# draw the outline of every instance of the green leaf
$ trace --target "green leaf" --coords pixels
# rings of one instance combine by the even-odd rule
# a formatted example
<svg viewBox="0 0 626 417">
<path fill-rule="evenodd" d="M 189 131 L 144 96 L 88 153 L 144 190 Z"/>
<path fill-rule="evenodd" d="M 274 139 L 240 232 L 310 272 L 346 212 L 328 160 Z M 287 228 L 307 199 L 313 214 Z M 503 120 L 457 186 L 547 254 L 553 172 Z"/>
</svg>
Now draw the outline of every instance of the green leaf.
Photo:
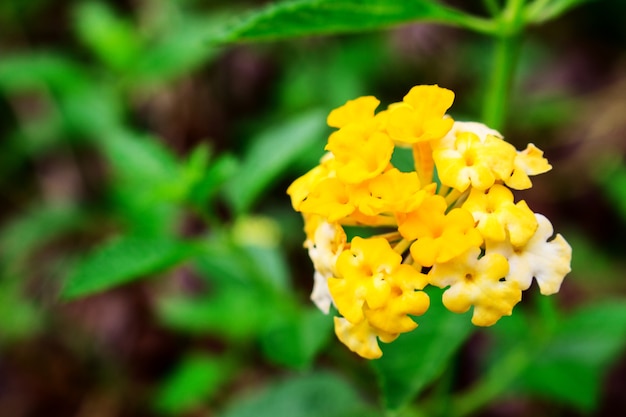
<svg viewBox="0 0 626 417">
<path fill-rule="evenodd" d="M 128 22 L 116 16 L 109 6 L 101 2 L 80 2 L 76 10 L 75 22 L 79 38 L 97 55 L 99 59 L 111 68 L 117 70 L 126 69 L 135 61 L 141 49 L 141 41 L 134 27 Z"/>
<path fill-rule="evenodd" d="M 311 308 L 296 314 L 284 315 L 270 325 L 260 341 L 265 356 L 275 363 L 298 369 L 304 369 L 309 367 L 316 355 L 328 342 L 332 334 L 333 322 L 332 317 L 324 314 L 319 310 Z"/>
<path fill-rule="evenodd" d="M 490 22 L 467 14 L 431 0 L 409 0 L 405 1 L 389 0 L 296 0 L 276 3 L 258 11 L 224 31 L 220 40 L 229 42 L 236 41 L 250 41 L 271 40 L 303 36 L 361 32 L 386 28 L 397 25 L 421 21 L 442 23 L 469 28 L 490 34 L 496 27 Z"/>
<path fill-rule="evenodd" d="M 240 213 L 245 212 L 274 180 L 315 143 L 323 137 L 326 130 L 326 113 L 319 110 L 312 110 L 277 126 L 273 126 L 254 139 L 247 152 L 238 172 L 227 185 L 226 196 L 236 211 Z"/>
<path fill-rule="evenodd" d="M 197 253 L 197 249 L 189 244 L 168 239 L 154 239 L 131 237 L 122 237 L 99 247 L 79 261 L 68 277 L 61 294 L 64 299 L 71 299 L 88 295 L 109 289 L 115 286 L 127 283 L 174 266 Z"/>
<path fill-rule="evenodd" d="M 307 375 L 291 377 L 267 386 L 263 390 L 245 396 L 240 394 L 225 411 L 218 416 L 223 417 L 275 417 L 279 416 L 300 417 L 367 417 L 376 415 L 359 397 L 352 387 L 345 381 L 330 373 L 315 373 Z"/>
<path fill-rule="evenodd" d="M 4 267 L 20 267 L 33 252 L 52 239 L 83 224 L 86 219 L 85 213 L 75 206 L 69 205 L 38 205 L 30 208 L 6 224 L 0 232 L 0 258 Z"/>
<path fill-rule="evenodd" d="M 130 70 L 133 81 L 141 83 L 156 83 L 169 81 L 190 72 L 195 68 L 210 61 L 217 54 L 217 49 L 207 46 L 206 39 L 211 37 L 216 31 L 215 27 L 224 20 L 224 16 L 216 15 L 206 16 L 181 16 L 180 21 L 171 18 L 167 19 L 168 25 L 160 28 L 158 36 L 146 42 L 146 46 L 133 64 Z"/>
<path fill-rule="evenodd" d="M 83 69 L 73 62 L 62 55 L 49 52 L 40 52 L 38 53 L 25 53 L 3 56 L 0 62 L 0 89 L 13 93 L 33 90 L 40 91 L 43 83 L 59 91 L 67 90 L 84 83 L 87 75 Z"/>
<path fill-rule="evenodd" d="M 387 409 L 398 410 L 402 408 L 432 382 L 436 378 L 440 376 L 449 364 L 458 349 L 470 335 L 473 329 L 468 314 L 460 315 L 448 311 L 441 303 L 441 291 L 433 289 L 429 293 L 431 300 L 431 305 L 428 311 L 421 317 L 417 317 L 416 321 L 419 325 L 417 329 L 409 333 L 402 334 L 398 339 L 388 345 L 382 344 L 383 356 L 379 359 L 371 362 L 379 376 Z"/>
<path fill-rule="evenodd" d="M 597 172 L 596 176 L 604 192 L 613 205 L 616 212 L 624 219 L 626 219 L 626 164 L 619 160 L 613 160 L 607 159 L 601 164 L 601 168 L 597 168 Z"/>
<path fill-rule="evenodd" d="M 187 193 L 187 198 L 192 204 L 198 207 L 202 207 L 206 206 L 211 198 L 219 191 L 220 187 L 226 183 L 236 172 L 238 167 L 238 161 L 232 154 L 223 154 L 211 162 L 203 171 L 196 181 L 191 184 Z"/>
<path fill-rule="evenodd" d="M 539 352 L 536 358 L 523 375 L 521 379 L 522 389 L 533 394 L 562 401 L 586 412 L 592 411 L 598 404 L 602 380 L 610 364 L 621 355 L 626 344 L 626 303 L 619 301 L 606 301 L 601 304 L 583 307 L 558 325 L 554 334 Z"/>
<path fill-rule="evenodd" d="M 550 0 L 548 1 L 536 1 L 531 3 L 526 7 L 525 16 L 527 21 L 536 24 L 540 24 L 552 19 L 556 18 L 573 8 L 580 5 L 594 0 Z"/>
<path fill-rule="evenodd" d="M 11 342 L 31 337 L 43 327 L 44 315 L 40 308 L 34 303 L 26 298 L 22 293 L 19 280 L 4 276 L 0 278 L 0 346 L 5 343 Z"/>
<path fill-rule="evenodd" d="M 194 334 L 215 334 L 230 340 L 242 340 L 249 339 L 259 334 L 272 314 L 271 309 L 276 306 L 269 302 L 270 298 L 257 288 L 236 284 L 224 288 L 220 288 L 208 295 L 195 298 L 184 297 L 180 296 L 164 298 L 157 304 L 160 320 L 167 326 L 177 330 Z"/>
<path fill-rule="evenodd" d="M 248 248 L 244 248 L 234 243 L 227 234 L 214 236 L 203 244 L 203 253 L 195 259 L 195 265 L 201 277 L 207 280 L 211 289 L 208 293 L 193 298 L 177 296 L 162 299 L 158 304 L 158 311 L 162 321 L 168 326 L 183 331 L 193 333 L 214 333 L 226 338 L 235 340 L 248 339 L 260 335 L 276 317 L 287 311 L 293 311 L 293 300 L 285 290 L 256 260 L 251 258 Z"/>
<path fill-rule="evenodd" d="M 172 152 L 159 142 L 157 138 L 138 134 L 134 132 L 124 130 L 111 132 L 104 135 L 102 143 L 108 159 L 114 170 L 116 176 L 126 183 L 131 182 L 136 185 L 141 185 L 141 190 L 161 185 L 168 182 L 179 175 L 179 167 L 176 159 Z"/>
<path fill-rule="evenodd" d="M 166 377 L 155 396 L 155 407 L 157 411 L 167 414 L 180 415 L 210 400 L 217 392 L 222 384 L 229 379 L 231 372 L 231 366 L 228 359 L 213 357 L 202 354 L 193 354 L 184 358 L 174 371 Z"/>
</svg>

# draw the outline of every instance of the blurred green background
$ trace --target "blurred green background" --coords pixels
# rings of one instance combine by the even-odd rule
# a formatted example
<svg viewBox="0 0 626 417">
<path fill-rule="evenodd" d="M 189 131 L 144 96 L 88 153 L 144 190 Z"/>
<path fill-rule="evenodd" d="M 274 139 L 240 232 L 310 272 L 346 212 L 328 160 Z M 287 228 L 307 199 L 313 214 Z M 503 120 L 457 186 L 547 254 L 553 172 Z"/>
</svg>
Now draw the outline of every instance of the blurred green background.
<svg viewBox="0 0 626 417">
<path fill-rule="evenodd" d="M 332 319 L 317 311 L 309 300 L 313 269 L 303 247 L 302 222 L 285 193 L 288 184 L 317 163 L 329 132 L 324 120 L 330 110 L 360 95 L 376 95 L 385 105 L 398 100 L 415 84 L 438 84 L 457 93 L 452 115 L 458 120 L 479 120 L 490 72 L 493 38 L 447 25 L 419 22 L 360 33 L 313 36 L 257 42 L 238 42 L 237 36 L 223 37 L 232 22 L 264 6 L 263 2 L 182 0 L 118 1 L 2 0 L 0 10 L 0 416 L 288 416 L 473 415 L 488 416 L 614 416 L 626 409 L 626 242 L 626 1 L 538 1 L 551 5 L 583 3 L 548 22 L 529 26 L 525 33 L 503 135 L 519 149 L 531 142 L 542 148 L 555 169 L 535 179 L 533 189 L 516 194 L 535 211 L 546 215 L 573 247 L 573 269 L 559 293 L 546 302 L 533 287 L 511 317 L 488 329 L 472 329 L 468 317 L 445 314 L 435 302 L 417 331 L 386 347 L 383 359 L 369 363 L 357 357 L 334 339 Z M 445 1 L 447 5 L 483 17 L 499 1 Z"/>
</svg>

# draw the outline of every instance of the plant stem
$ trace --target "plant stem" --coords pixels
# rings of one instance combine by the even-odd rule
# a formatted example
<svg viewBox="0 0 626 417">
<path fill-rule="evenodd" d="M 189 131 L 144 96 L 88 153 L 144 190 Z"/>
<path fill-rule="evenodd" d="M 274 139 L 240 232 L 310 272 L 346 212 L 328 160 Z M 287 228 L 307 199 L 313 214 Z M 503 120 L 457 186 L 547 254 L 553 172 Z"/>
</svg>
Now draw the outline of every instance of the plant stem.
<svg viewBox="0 0 626 417">
<path fill-rule="evenodd" d="M 507 107 L 509 99 L 519 45 L 519 40 L 517 36 L 505 36 L 496 40 L 491 74 L 483 107 L 483 122 L 493 129 L 499 130 L 503 127 L 505 120 Z"/>
<path fill-rule="evenodd" d="M 521 38 L 520 34 L 523 28 L 523 12 L 524 0 L 510 0 L 500 16 L 500 30 L 496 37 L 491 72 L 483 107 L 483 122 L 496 130 L 502 129 L 506 119 L 506 113 L 516 68 L 518 56 L 521 44 Z"/>
<path fill-rule="evenodd" d="M 508 352 L 475 387 L 453 401 L 449 416 L 454 417 L 464 417 L 472 414 L 501 395 L 529 364 L 532 358 L 528 345 L 523 345 Z"/>
<path fill-rule="evenodd" d="M 496 0 L 483 0 L 483 3 L 488 12 L 493 16 L 497 16 L 499 14 L 500 10 L 500 6 Z"/>
</svg>

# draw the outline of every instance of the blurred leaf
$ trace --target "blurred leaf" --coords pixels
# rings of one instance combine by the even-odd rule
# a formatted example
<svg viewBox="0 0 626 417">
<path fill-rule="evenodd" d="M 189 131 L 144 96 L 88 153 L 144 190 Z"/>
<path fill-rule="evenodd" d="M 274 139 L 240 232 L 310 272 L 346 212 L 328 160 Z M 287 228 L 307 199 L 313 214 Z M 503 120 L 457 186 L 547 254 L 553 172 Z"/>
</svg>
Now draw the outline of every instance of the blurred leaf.
<svg viewBox="0 0 626 417">
<path fill-rule="evenodd" d="M 529 4 L 526 8 L 525 12 L 527 21 L 537 24 L 545 23 L 547 21 L 556 18 L 571 9 L 582 4 L 596 0 L 549 0 L 547 1 L 536 1 Z"/>
<path fill-rule="evenodd" d="M 616 213 L 622 216 L 623 219 L 626 220 L 626 164 L 619 160 L 612 160 L 606 159 L 596 170 L 598 171 L 596 175 L 605 193 L 615 208 Z"/>
<path fill-rule="evenodd" d="M 121 237 L 99 247 L 86 256 L 77 263 L 68 277 L 61 294 L 64 299 L 71 299 L 88 295 L 139 279 L 145 276 L 174 266 L 197 253 L 197 248 L 185 243 L 169 239 L 153 239 L 130 237 Z"/>
<path fill-rule="evenodd" d="M 207 205 L 209 201 L 230 178 L 236 173 L 238 166 L 238 161 L 232 154 L 222 154 L 214 160 L 201 172 L 195 172 L 200 175 L 196 181 L 192 183 L 188 191 L 188 200 L 194 205 L 198 207 L 203 207 Z"/>
<path fill-rule="evenodd" d="M 591 240 L 580 231 L 571 228 L 563 233 L 571 247 L 574 254 L 571 265 L 575 274 L 568 276 L 568 280 L 576 280 L 576 286 L 584 289 L 585 293 L 602 295 L 613 292 L 619 288 L 626 288 L 626 283 L 623 279 L 623 272 L 626 267 L 624 263 L 624 259 L 617 259 L 611 256 L 604 247 Z M 614 248 L 618 251 L 622 248 Z"/>
<path fill-rule="evenodd" d="M 179 230 L 182 211 L 180 205 L 155 197 L 152 189 L 142 189 L 139 185 L 127 184 L 122 181 L 113 181 L 113 189 L 109 190 L 108 201 L 111 217 L 120 222 L 120 226 L 128 234 L 145 238 L 154 237 L 158 238 L 171 236 Z"/>
<path fill-rule="evenodd" d="M 326 114 L 319 110 L 313 110 L 289 120 L 282 124 L 270 128 L 260 133 L 251 143 L 238 172 L 227 185 L 226 196 L 237 213 L 245 212 L 276 178 L 307 150 L 311 144 L 323 136 L 326 130 L 325 124 Z"/>
<path fill-rule="evenodd" d="M 441 375 L 452 359 L 455 353 L 471 334 L 473 327 L 467 314 L 462 315 L 454 314 L 443 307 L 441 300 L 442 291 L 435 289 L 428 291 L 432 302 L 429 309 L 423 316 L 417 317 L 416 321 L 419 325 L 417 329 L 411 332 L 403 334 L 396 340 L 388 345 L 382 344 L 383 355 L 380 359 L 370 362 L 379 376 L 387 409 L 398 410 L 402 408 L 432 382 Z"/>
<path fill-rule="evenodd" d="M 389 68 L 372 65 L 361 65 L 373 56 L 392 65 L 394 57 L 386 38 L 377 34 L 373 35 L 342 39 L 340 43 L 326 42 L 323 48 L 288 48 L 285 54 L 285 73 L 278 85 L 278 95 L 281 108 L 289 110 L 319 107 L 329 110 L 343 104 L 348 100 L 368 94 L 368 90 L 378 75 L 385 77 Z M 318 159 L 322 155 L 314 153 L 313 158 Z M 307 168 L 317 164 L 317 160 Z"/>
<path fill-rule="evenodd" d="M 231 375 L 231 367 L 228 361 L 223 358 L 212 357 L 202 354 L 193 354 L 185 357 L 173 372 L 165 378 L 154 397 L 156 410 L 162 413 L 177 415 L 190 411 L 194 408 L 210 400 L 217 392 L 220 387 Z"/>
<path fill-rule="evenodd" d="M 179 176 L 178 162 L 173 154 L 155 138 L 134 133 L 130 131 L 118 131 L 105 134 L 103 143 L 109 162 L 113 167 L 116 175 L 120 180 L 142 186 L 140 190 L 157 187 L 166 183 Z"/>
<path fill-rule="evenodd" d="M 203 276 L 213 284 L 222 285 L 239 284 L 249 286 L 256 286 L 276 295 L 283 295 L 287 286 L 289 277 L 285 259 L 279 248 L 270 246 L 263 248 L 253 244 L 245 245 L 233 239 L 231 231 L 213 234 L 210 240 L 204 242 L 203 249 L 204 256 L 196 258 L 196 265 Z M 267 259 L 262 258 L 263 251 L 266 251 Z M 262 251 L 256 255 L 254 254 L 257 249 Z"/>
<path fill-rule="evenodd" d="M 88 46 L 100 60 L 111 68 L 117 70 L 127 69 L 138 57 L 141 50 L 141 39 L 133 26 L 128 22 L 116 16 L 107 4 L 96 2 L 88 1 L 79 3 L 76 10 L 75 23 L 79 38 Z"/>
<path fill-rule="evenodd" d="M 488 22 L 431 0 L 413 0 L 409 1 L 381 0 L 296 0 L 285 1 L 270 5 L 253 13 L 247 18 L 235 24 L 223 32 L 221 40 L 228 42 L 270 40 L 302 36 L 360 32 L 385 28 L 397 25 L 420 21 L 435 22 L 470 28 L 484 32 L 494 30 Z"/>
<path fill-rule="evenodd" d="M 393 152 L 391 161 L 394 167 L 403 172 L 408 172 L 415 171 L 415 162 L 414 162 L 412 150 L 408 148 L 396 147 Z"/>
<path fill-rule="evenodd" d="M 534 362 L 528 367 L 521 380 L 522 389 L 526 391 L 540 396 L 563 401 L 585 412 L 590 412 L 597 406 L 603 378 L 609 366 L 623 351 L 626 346 L 626 304 L 622 301 L 606 301 L 601 304 L 585 306 L 556 326 L 555 333 L 538 353 Z"/>
<path fill-rule="evenodd" d="M 110 194 L 112 208 L 124 222 L 125 230 L 135 235 L 148 236 L 164 236 L 171 235 L 176 227 L 181 208 L 180 202 L 184 199 L 188 188 L 189 174 L 172 153 L 156 139 L 125 130 L 113 130 L 103 134 L 100 142 L 113 172 Z"/>
<path fill-rule="evenodd" d="M 275 417 L 279 416 L 300 417 L 368 417 L 376 415 L 358 396 L 351 386 L 347 382 L 332 374 L 319 372 L 307 375 L 291 377 L 279 382 L 274 383 L 246 397 L 238 396 L 225 411 L 218 416 L 222 417 Z"/>
<path fill-rule="evenodd" d="M 263 331 L 276 315 L 292 308 L 293 300 L 267 271 L 254 260 L 247 249 L 235 244 L 230 233 L 216 234 L 203 243 L 202 254 L 195 259 L 195 265 L 201 277 L 209 282 L 210 292 L 193 298 L 178 296 L 161 299 L 158 306 L 161 318 L 165 324 L 179 330 L 194 333 L 213 332 L 230 339 L 243 339 L 257 336 Z"/>
<path fill-rule="evenodd" d="M 39 150 L 62 138 L 72 139 L 76 137 L 90 139 L 98 138 L 110 131 L 116 130 L 122 121 L 123 105 L 117 91 L 109 84 L 99 81 L 86 70 L 76 63 L 59 54 L 47 52 L 7 56 L 0 61 L 0 88 L 10 94 L 30 94 L 35 93 L 34 98 L 43 110 L 42 114 L 28 115 L 27 123 L 20 127 L 23 135 L 29 137 L 30 143 L 26 144 L 30 149 Z"/>
<path fill-rule="evenodd" d="M 275 363 L 298 369 L 305 369 L 309 367 L 316 355 L 328 342 L 333 332 L 333 321 L 331 315 L 326 315 L 316 309 L 311 308 L 294 314 L 286 314 L 270 325 L 260 341 L 265 356 Z"/>
<path fill-rule="evenodd" d="M 112 84 L 93 79 L 89 79 L 86 83 L 62 91 L 58 95 L 57 103 L 65 124 L 66 134 L 70 133 L 75 137 L 85 140 L 94 141 L 100 146 L 104 145 L 111 132 L 119 131 L 122 124 L 125 105 L 119 93 Z"/>
<path fill-rule="evenodd" d="M 172 24 L 172 19 L 168 19 L 168 26 L 161 28 L 160 32 L 155 38 L 148 40 L 141 54 L 135 58 L 131 72 L 134 82 L 164 82 L 185 74 L 202 64 L 208 63 L 217 54 L 217 49 L 207 46 L 206 39 L 211 37 L 216 30 L 217 26 L 223 23 L 223 16 L 212 14 L 208 17 L 200 16 L 183 16 L 180 20 Z"/>
<path fill-rule="evenodd" d="M 30 337 L 41 329 L 44 316 L 38 307 L 32 302 L 24 297 L 20 289 L 20 281 L 11 277 L 3 277 L 0 280 L 0 345 L 6 343 Z"/>
<path fill-rule="evenodd" d="M 196 334 L 216 334 L 231 340 L 249 339 L 259 334 L 272 312 L 273 306 L 268 296 L 257 288 L 240 285 L 232 285 L 224 288 L 221 287 L 207 295 L 193 298 L 180 296 L 164 298 L 158 304 L 158 312 L 160 319 L 165 325 L 180 331 Z"/>
<path fill-rule="evenodd" d="M 45 87 L 52 87 L 59 91 L 68 90 L 79 84 L 83 84 L 87 75 L 82 68 L 61 54 L 47 51 L 35 53 L 25 53 L 3 56 L 0 62 L 0 89 L 10 93 L 39 90 Z"/>
<path fill-rule="evenodd" d="M 24 263 L 33 252 L 52 239 L 82 224 L 86 219 L 85 213 L 77 207 L 69 205 L 43 205 L 39 204 L 25 211 L 5 225 L 0 232 L 0 258 L 4 267 L 16 267 Z"/>
<path fill-rule="evenodd" d="M 271 284 L 272 287 L 281 290 L 285 290 L 290 287 L 289 278 L 290 276 L 285 255 L 279 246 L 268 246 L 242 245 L 258 275 L 262 281 Z"/>
</svg>

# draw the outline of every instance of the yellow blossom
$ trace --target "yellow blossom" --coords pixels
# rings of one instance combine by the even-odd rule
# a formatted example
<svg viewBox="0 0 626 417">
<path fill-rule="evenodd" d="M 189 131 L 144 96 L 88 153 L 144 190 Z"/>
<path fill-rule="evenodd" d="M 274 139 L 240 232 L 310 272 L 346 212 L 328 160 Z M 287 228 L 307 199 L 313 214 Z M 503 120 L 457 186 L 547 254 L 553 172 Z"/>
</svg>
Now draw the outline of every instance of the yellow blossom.
<svg viewBox="0 0 626 417">
<path fill-rule="evenodd" d="M 433 156 L 442 184 L 452 187 L 460 191 L 464 191 L 471 185 L 474 189 L 484 190 L 492 186 L 496 180 L 503 180 L 509 178 L 514 168 L 513 164 L 516 152 L 514 147 L 496 136 L 488 135 L 483 141 L 475 133 L 458 131 L 454 145 L 454 148 L 448 149 L 440 147 L 433 152 Z"/>
<path fill-rule="evenodd" d="M 337 277 L 329 278 L 329 289 L 340 313 L 348 320 L 353 323 L 357 323 L 363 320 L 363 307 L 366 302 L 368 307 L 374 309 L 382 307 L 387 303 L 392 287 L 391 276 L 401 263 L 401 256 L 392 249 L 387 240 L 380 238 L 374 238 L 364 239 L 356 236 L 352 241 L 349 249 L 341 253 L 337 260 Z"/>
<path fill-rule="evenodd" d="M 305 215 L 305 230 L 307 233 L 307 239 L 304 245 L 308 250 L 309 256 L 313 263 L 315 269 L 314 278 L 314 285 L 311 295 L 311 299 L 321 311 L 328 314 L 332 302 L 332 298 L 329 291 L 327 283 L 327 279 L 335 275 L 335 266 L 337 258 L 343 250 L 346 243 L 346 236 L 342 227 L 335 223 L 327 223 L 323 217 L 316 215 Z"/>
<path fill-rule="evenodd" d="M 361 125 L 348 125 L 330 135 L 326 149 L 334 154 L 336 174 L 339 179 L 347 183 L 356 184 L 372 178 L 382 173 L 389 164 L 394 147 L 393 141 L 383 132 L 369 129 Z"/>
<path fill-rule="evenodd" d="M 451 311 L 458 313 L 463 313 L 467 311 L 473 306 L 472 323 L 479 326 L 490 326 L 496 323 L 502 316 L 511 314 L 513 308 L 521 299 L 521 290 L 517 282 L 503 279 L 508 274 L 509 266 L 505 257 L 495 253 L 489 253 L 479 259 L 480 249 L 476 248 L 469 251 L 459 259 L 456 259 L 446 263 L 436 264 L 429 275 L 430 283 L 441 288 L 450 287 L 444 292 L 442 300 L 445 306 Z"/>
<path fill-rule="evenodd" d="M 503 185 L 496 184 L 486 192 L 474 188 L 462 207 L 472 213 L 473 217 L 477 222 L 477 228 L 486 240 L 503 241 L 508 238 L 514 246 L 522 246 L 532 237 L 538 226 L 533 213 L 524 200 L 520 201 L 516 205 L 513 201 L 514 197 L 511 191 Z"/>
<path fill-rule="evenodd" d="M 504 137 L 497 131 L 481 123 L 464 121 L 454 121 L 453 125 L 449 132 L 441 139 L 432 142 L 433 149 L 443 148 L 446 149 L 454 149 L 458 133 L 467 132 L 472 133 L 479 137 L 480 141 L 484 141 L 488 135 L 500 138 Z"/>
<path fill-rule="evenodd" d="M 399 231 L 405 239 L 415 240 L 410 249 L 411 254 L 416 262 L 423 266 L 431 266 L 437 262 L 445 262 L 473 247 L 478 247 L 483 242 L 480 234 L 474 227 L 474 220 L 471 214 L 463 209 L 454 209 L 446 214 L 447 205 L 443 197 L 436 195 L 425 200 L 418 209 L 406 215 L 399 223 Z"/>
<path fill-rule="evenodd" d="M 333 158 L 332 154 L 328 153 L 322 158 L 320 165 L 318 165 L 302 176 L 297 179 L 288 187 L 287 192 L 291 199 L 294 210 L 301 211 L 301 204 L 308 196 L 312 189 L 316 187 L 321 181 L 335 175 L 332 168 Z"/>
<path fill-rule="evenodd" d="M 449 131 L 453 123 L 453 119 L 444 115 L 450 107 L 454 99 L 454 93 L 447 89 L 441 88 L 436 85 L 413 87 L 403 99 L 403 102 L 389 106 L 389 113 L 387 123 L 387 130 L 392 138 L 401 144 L 409 144 L 440 139 Z"/>
<path fill-rule="evenodd" d="M 363 310 L 366 318 L 373 326 L 386 332 L 392 334 L 407 332 L 414 329 L 418 326 L 409 315 L 418 316 L 423 315 L 427 310 L 430 304 L 429 296 L 421 290 L 428 284 L 427 275 L 418 272 L 415 268 L 408 265 L 400 265 L 393 274 L 392 286 L 390 296 L 388 302 L 382 307 L 375 309 L 367 307 Z"/>
<path fill-rule="evenodd" d="M 514 162 L 514 170 L 510 178 L 505 180 L 505 184 L 511 188 L 519 190 L 531 188 L 532 184 L 529 178 L 529 175 L 536 175 L 547 172 L 553 168 L 543 156 L 543 152 L 533 144 L 528 144 L 525 150 L 517 153 Z"/>
<path fill-rule="evenodd" d="M 374 117 L 374 113 L 380 102 L 379 100 L 372 96 L 366 96 L 347 101 L 344 105 L 330 112 L 327 119 L 328 125 L 332 127 L 341 128 L 350 124 L 365 124 L 371 121 Z"/>
<path fill-rule="evenodd" d="M 382 352 L 378 344 L 377 338 L 384 342 L 389 343 L 396 339 L 399 334 L 389 334 L 370 325 L 368 321 L 364 320 L 355 325 L 344 318 L 334 317 L 335 333 L 340 341 L 352 351 L 367 359 L 375 359 L 382 356 Z"/>
<path fill-rule="evenodd" d="M 315 268 L 312 301 L 326 314 L 334 304 L 341 317 L 334 317 L 336 335 L 348 348 L 364 358 L 373 359 L 383 355 L 378 341 L 390 343 L 402 333 L 412 331 L 418 326 L 413 316 L 420 316 L 429 308 L 430 300 L 423 290 L 429 285 L 444 288 L 443 303 L 451 312 L 462 313 L 473 308 L 472 323 L 481 326 L 494 325 L 502 316 L 509 315 L 535 277 L 542 294 L 552 294 L 558 291 L 565 276 L 570 270 L 571 248 L 560 234 L 552 238 L 553 228 L 546 218 L 531 211 L 525 201 L 515 202 L 511 189 L 525 189 L 533 185 L 528 177 L 548 171 L 551 167 L 540 150 L 531 144 L 519 152 L 496 131 L 483 124 L 474 122 L 455 122 L 446 113 L 454 98 L 453 92 L 434 85 L 413 87 L 400 103 L 391 104 L 387 110 L 375 113 L 380 101 L 372 96 L 359 97 L 332 111 L 327 118 L 328 125 L 339 129 L 330 135 L 320 164 L 293 182 L 287 190 L 294 208 L 303 214 L 306 234 L 305 245 Z M 394 166 L 396 146 L 410 147 L 414 170 L 403 172 Z M 371 229 L 366 238 L 358 236 L 363 227 Z M 354 227 L 349 234 L 356 236 L 349 240 L 344 228 Z"/>
<path fill-rule="evenodd" d="M 373 179 L 369 182 L 363 196 L 359 200 L 359 211 L 364 214 L 370 216 L 379 214 L 383 212 L 409 212 L 416 208 L 430 192 L 430 190 L 421 188 L 419 180 L 415 172 L 404 173 L 395 168 L 392 168 Z"/>
<path fill-rule="evenodd" d="M 571 270 L 570 264 L 572 253 L 571 247 L 560 234 L 550 240 L 553 235 L 553 228 L 549 220 L 543 215 L 535 214 L 538 224 L 538 230 L 523 247 L 516 247 L 507 242 L 493 242 L 487 243 L 487 251 L 491 253 L 498 253 L 506 257 L 510 265 L 510 269 L 507 279 L 518 283 L 521 289 L 526 291 L 530 286 L 534 276 L 543 295 L 549 295 L 558 292 L 564 278 Z"/>
<path fill-rule="evenodd" d="M 326 178 L 317 184 L 311 191 L 303 202 L 299 206 L 300 211 L 304 213 L 318 214 L 327 218 L 329 222 L 335 222 L 350 215 L 357 208 L 352 200 L 347 185 L 336 178 Z"/>
</svg>

